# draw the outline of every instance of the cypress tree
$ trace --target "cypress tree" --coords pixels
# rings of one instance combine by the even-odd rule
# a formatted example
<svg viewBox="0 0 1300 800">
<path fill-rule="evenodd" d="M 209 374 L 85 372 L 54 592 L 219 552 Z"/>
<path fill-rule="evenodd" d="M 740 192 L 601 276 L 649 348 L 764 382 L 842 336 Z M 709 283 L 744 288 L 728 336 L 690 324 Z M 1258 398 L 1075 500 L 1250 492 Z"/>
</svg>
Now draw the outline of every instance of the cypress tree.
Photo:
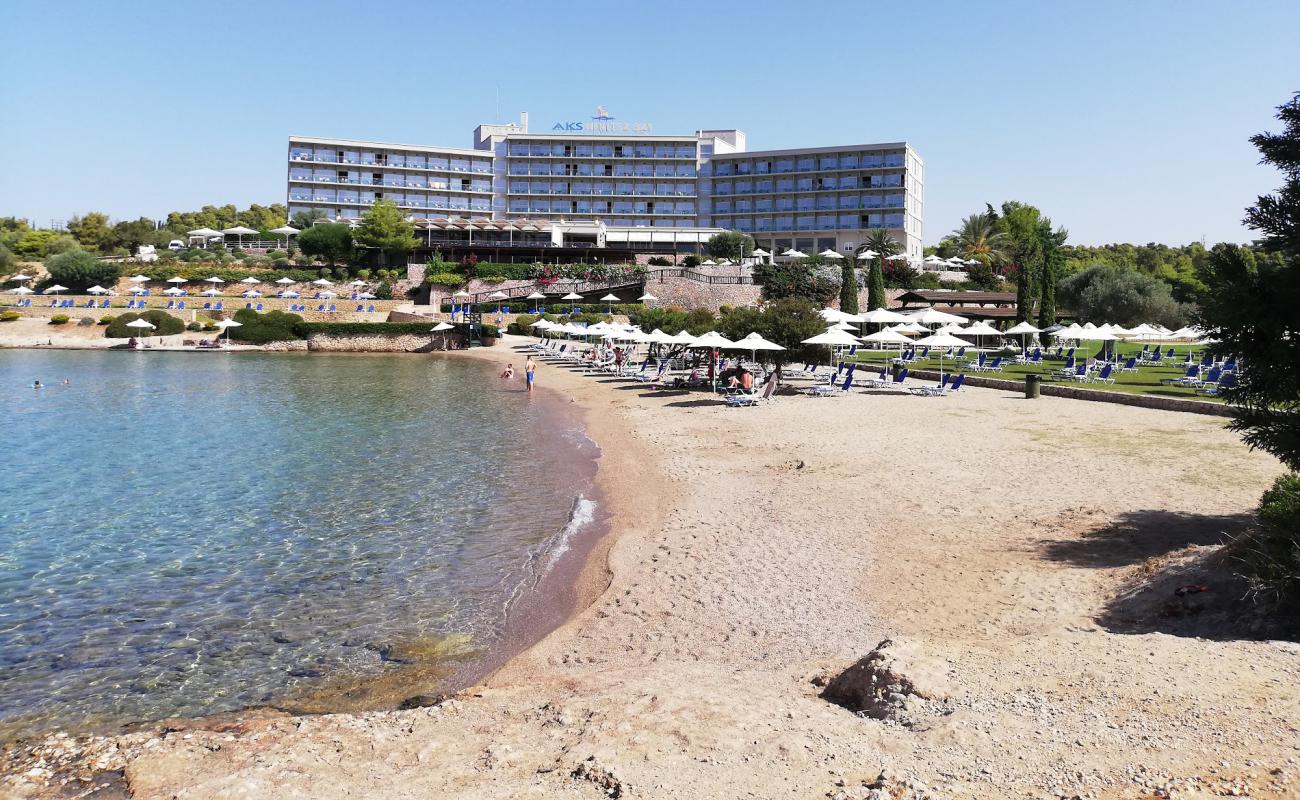
<svg viewBox="0 0 1300 800">
<path fill-rule="evenodd" d="M 853 259 L 846 259 L 842 267 L 842 278 L 840 294 L 840 311 L 854 315 L 859 311 L 857 277 Z"/>
</svg>

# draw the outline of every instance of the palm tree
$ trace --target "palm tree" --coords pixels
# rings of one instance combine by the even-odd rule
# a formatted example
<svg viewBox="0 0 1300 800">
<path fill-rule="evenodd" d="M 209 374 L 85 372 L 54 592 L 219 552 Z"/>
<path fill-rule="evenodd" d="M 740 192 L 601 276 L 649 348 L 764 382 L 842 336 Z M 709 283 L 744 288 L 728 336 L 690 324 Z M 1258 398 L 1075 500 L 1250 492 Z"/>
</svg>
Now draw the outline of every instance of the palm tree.
<svg viewBox="0 0 1300 800">
<path fill-rule="evenodd" d="M 991 266 L 1000 265 L 1006 262 L 1008 257 L 1006 248 L 1009 244 L 1005 233 L 998 230 L 994 219 L 989 214 L 973 214 L 963 219 L 960 226 L 952 234 L 958 245 L 964 258 L 982 261 Z"/>
<path fill-rule="evenodd" d="M 869 249 L 878 253 L 883 257 L 902 253 L 903 247 L 886 229 L 872 229 L 868 233 L 863 245 L 858 251 Z"/>
</svg>

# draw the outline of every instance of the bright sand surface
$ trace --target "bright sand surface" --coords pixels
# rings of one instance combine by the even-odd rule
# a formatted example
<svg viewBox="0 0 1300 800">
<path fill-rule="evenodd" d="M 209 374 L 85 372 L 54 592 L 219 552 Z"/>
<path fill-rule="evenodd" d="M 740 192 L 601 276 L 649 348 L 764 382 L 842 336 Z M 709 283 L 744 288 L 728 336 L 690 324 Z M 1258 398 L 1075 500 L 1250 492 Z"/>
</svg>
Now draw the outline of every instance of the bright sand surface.
<svg viewBox="0 0 1300 800">
<path fill-rule="evenodd" d="M 1152 632 L 1128 633 L 1114 600 L 1156 560 L 1237 530 L 1281 467 L 1273 458 L 1247 450 L 1219 418 L 1055 398 L 1028 401 L 1006 392 L 972 389 L 944 399 L 865 393 L 826 399 L 781 396 L 762 408 L 728 409 L 705 395 L 653 391 L 635 382 L 583 376 L 543 361 L 538 387 L 564 393 L 586 410 L 589 434 L 603 449 L 599 479 L 611 508 L 613 533 L 597 549 L 583 580 L 591 605 L 472 691 L 430 709 L 305 717 L 247 713 L 231 721 L 80 743 L 83 773 L 142 798 L 531 797 L 829 798 L 886 770 L 926 784 L 931 797 L 1147 797 L 1168 778 L 1281 780 L 1293 774 L 1300 747 L 1300 650 L 1288 643 L 1189 637 L 1155 619 Z M 820 698 L 813 678 L 845 669 L 887 636 L 910 640 L 947 673 L 953 697 L 944 713 L 922 714 L 914 727 L 857 716 Z M 510 337 L 497 347 L 451 356 L 523 361 Z M 20 796 L 53 793 L 39 774 L 8 783 Z M 1295 796 L 1259 789 L 1254 797 Z"/>
</svg>

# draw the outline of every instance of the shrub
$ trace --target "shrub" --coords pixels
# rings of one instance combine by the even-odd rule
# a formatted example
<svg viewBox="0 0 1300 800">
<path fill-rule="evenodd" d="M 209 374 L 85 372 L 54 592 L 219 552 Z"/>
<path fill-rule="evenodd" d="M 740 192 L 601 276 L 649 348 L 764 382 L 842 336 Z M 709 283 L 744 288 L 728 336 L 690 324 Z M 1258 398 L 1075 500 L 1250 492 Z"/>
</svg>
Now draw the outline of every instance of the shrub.
<svg viewBox="0 0 1300 800">
<path fill-rule="evenodd" d="M 1293 626 L 1300 625 L 1300 475 L 1289 473 L 1280 477 L 1262 497 L 1259 515 L 1266 525 L 1238 542 L 1238 557 L 1242 567 L 1241 575 L 1247 582 L 1251 599 L 1258 603 L 1269 606 L 1284 615 L 1284 621 Z"/>
<path fill-rule="evenodd" d="M 671 260 L 665 257 L 659 256 L 655 256 L 648 259 L 648 263 L 650 266 L 665 267 L 671 266 L 672 264 Z"/>
<path fill-rule="evenodd" d="M 96 319 L 92 317 L 80 317 L 77 322 L 78 326 L 87 327 L 92 326 L 96 324 Z"/>
<path fill-rule="evenodd" d="M 62 325 L 69 322 L 69 316 L 65 314 L 55 314 L 49 319 L 49 324 L 54 325 Z"/>
<path fill-rule="evenodd" d="M 79 249 L 75 249 L 49 257 L 46 262 L 46 268 L 53 282 L 63 284 L 74 290 L 84 289 L 96 283 L 110 287 L 120 277 L 122 266 L 117 263 L 99 261 L 91 254 Z"/>
<path fill-rule="evenodd" d="M 465 284 L 466 277 L 457 273 L 441 272 L 426 275 L 425 282 L 431 285 L 438 285 L 452 287 L 458 287 Z"/>
<path fill-rule="evenodd" d="M 685 268 L 692 269 L 698 267 L 702 260 L 697 256 L 692 254 L 693 255 L 688 255 L 682 260 L 682 264 Z"/>
<path fill-rule="evenodd" d="M 183 332 L 185 328 L 183 321 L 159 309 L 151 309 L 142 313 L 128 312 L 114 318 L 105 331 L 106 338 L 127 338 L 143 336 L 158 336 L 171 335 Z M 126 324 L 141 318 L 155 326 L 153 330 L 126 327 Z"/>
<path fill-rule="evenodd" d="M 382 281 L 376 288 L 374 293 L 377 300 L 393 300 L 392 287 L 387 281 Z"/>
<path fill-rule="evenodd" d="M 197 321 L 193 321 L 186 325 L 186 330 L 195 332 L 202 331 L 203 325 Z"/>
<path fill-rule="evenodd" d="M 96 323 L 100 325 L 106 326 L 112 323 L 115 317 L 110 315 L 106 315 L 100 317 Z"/>
<path fill-rule="evenodd" d="M 754 280 L 762 285 L 762 294 L 765 300 L 773 300 L 787 297 L 801 297 L 806 298 L 819 305 L 824 305 L 838 294 L 840 284 L 838 280 L 822 274 L 815 265 L 805 260 L 801 262 L 788 262 L 772 264 L 760 264 L 754 268 Z"/>
<path fill-rule="evenodd" d="M 371 274 L 371 270 L 364 268 L 357 270 L 357 278 L 361 280 L 368 280 Z"/>
<path fill-rule="evenodd" d="M 233 319 L 241 325 L 227 329 L 227 334 L 231 339 L 256 344 L 278 341 L 287 341 L 303 338 L 297 328 L 304 322 L 300 316 L 276 310 L 259 313 L 251 309 L 241 309 L 235 312 Z"/>
<path fill-rule="evenodd" d="M 0 321 L 13 321 L 21 318 L 22 315 L 16 311 L 5 311 L 0 313 Z"/>
<path fill-rule="evenodd" d="M 219 330 L 217 326 L 215 321 L 211 320 L 205 320 L 202 324 L 202 330 L 205 332 L 209 332 Z"/>
</svg>

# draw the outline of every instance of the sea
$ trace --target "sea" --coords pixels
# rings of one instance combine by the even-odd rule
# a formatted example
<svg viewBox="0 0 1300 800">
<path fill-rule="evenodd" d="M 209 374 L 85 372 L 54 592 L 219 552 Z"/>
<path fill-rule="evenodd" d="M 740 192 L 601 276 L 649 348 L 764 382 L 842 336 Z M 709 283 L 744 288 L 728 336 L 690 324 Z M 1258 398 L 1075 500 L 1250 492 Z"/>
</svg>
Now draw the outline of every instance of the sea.
<svg viewBox="0 0 1300 800">
<path fill-rule="evenodd" d="M 362 354 L 127 352 L 3 350 L 0 358 L 0 741 L 27 737 L 54 729 L 109 731 L 140 721 L 208 715 L 259 706 L 316 711 L 392 705 L 404 696 L 454 690 L 478 678 L 564 618 L 581 545 L 600 526 L 599 498 L 592 485 L 599 453 L 566 400 L 502 379 L 488 362 L 456 357 Z"/>
</svg>

